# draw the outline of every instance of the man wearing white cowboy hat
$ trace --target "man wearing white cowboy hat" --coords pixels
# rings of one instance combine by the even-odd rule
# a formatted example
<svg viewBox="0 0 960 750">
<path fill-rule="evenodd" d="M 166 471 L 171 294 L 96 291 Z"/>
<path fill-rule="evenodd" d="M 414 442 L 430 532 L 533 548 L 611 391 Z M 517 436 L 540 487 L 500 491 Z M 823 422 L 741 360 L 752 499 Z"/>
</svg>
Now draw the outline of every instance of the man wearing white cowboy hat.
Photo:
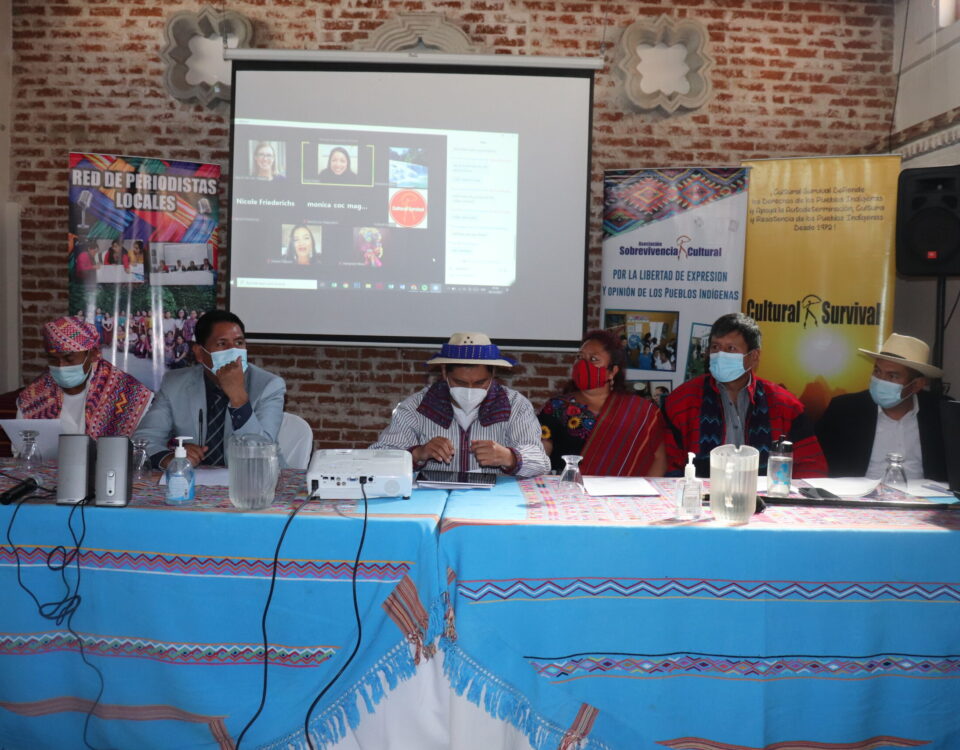
<svg viewBox="0 0 960 750">
<path fill-rule="evenodd" d="M 517 392 L 502 385 L 495 379 L 496 367 L 512 367 L 514 362 L 505 358 L 484 333 L 456 333 L 429 362 L 441 365 L 442 379 L 406 399 L 396 408 L 390 423 L 371 447 L 375 449 L 405 449 L 412 453 L 415 469 L 450 470 L 459 472 L 490 471 L 525 477 L 536 476 L 550 471 L 550 462 L 543 449 L 539 422 L 529 400 Z"/>
<path fill-rule="evenodd" d="M 947 480 L 946 463 L 940 417 L 939 398 L 924 389 L 928 378 L 941 378 L 942 371 L 929 363 L 929 346 L 920 339 L 892 333 L 884 343 L 880 352 L 858 349 L 874 360 L 873 372 L 868 390 L 834 397 L 816 428 L 817 435 L 827 459 L 831 476 L 863 476 L 881 479 L 888 453 L 898 453 L 904 457 L 904 466 L 908 479 Z"/>
</svg>

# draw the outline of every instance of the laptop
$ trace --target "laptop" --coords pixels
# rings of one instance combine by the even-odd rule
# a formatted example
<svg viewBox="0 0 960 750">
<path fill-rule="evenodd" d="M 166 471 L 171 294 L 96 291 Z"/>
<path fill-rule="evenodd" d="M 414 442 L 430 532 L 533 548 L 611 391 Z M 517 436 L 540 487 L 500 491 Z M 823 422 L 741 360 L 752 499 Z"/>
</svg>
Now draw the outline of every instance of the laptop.
<svg viewBox="0 0 960 750">
<path fill-rule="evenodd" d="M 447 489 L 489 489 L 495 485 L 497 477 L 495 473 L 479 472 L 462 472 L 438 470 L 420 470 L 417 481 L 418 487 L 424 488 Z"/>
</svg>

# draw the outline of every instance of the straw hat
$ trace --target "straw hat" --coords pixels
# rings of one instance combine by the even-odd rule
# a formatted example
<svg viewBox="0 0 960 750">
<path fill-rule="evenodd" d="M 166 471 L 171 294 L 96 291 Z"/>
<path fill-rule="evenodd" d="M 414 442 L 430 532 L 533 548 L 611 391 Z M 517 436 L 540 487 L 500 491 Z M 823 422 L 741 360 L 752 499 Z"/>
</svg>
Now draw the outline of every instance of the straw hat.
<svg viewBox="0 0 960 750">
<path fill-rule="evenodd" d="M 504 357 L 497 346 L 493 344 L 488 336 L 482 333 L 455 333 L 450 338 L 447 344 L 443 344 L 439 353 L 427 361 L 431 364 L 457 364 L 511 367 L 515 364 L 515 360 Z"/>
<path fill-rule="evenodd" d="M 915 370 L 928 377 L 939 378 L 943 373 L 941 369 L 929 364 L 930 358 L 930 348 L 925 342 L 916 338 L 892 333 L 883 344 L 880 352 L 873 352 L 859 347 L 858 351 L 872 357 L 901 364 Z"/>
</svg>

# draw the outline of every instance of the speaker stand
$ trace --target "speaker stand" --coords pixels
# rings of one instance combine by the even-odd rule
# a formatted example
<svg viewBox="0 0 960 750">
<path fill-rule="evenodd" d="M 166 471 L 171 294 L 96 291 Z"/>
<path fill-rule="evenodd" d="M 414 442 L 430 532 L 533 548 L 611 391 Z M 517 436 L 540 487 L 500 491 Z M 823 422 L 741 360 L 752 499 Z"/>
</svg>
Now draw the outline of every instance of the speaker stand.
<svg viewBox="0 0 960 750">
<path fill-rule="evenodd" d="M 932 355 L 934 365 L 941 369 L 943 365 L 945 328 L 946 286 L 946 276 L 941 275 L 937 277 L 935 313 L 935 337 Z"/>
</svg>

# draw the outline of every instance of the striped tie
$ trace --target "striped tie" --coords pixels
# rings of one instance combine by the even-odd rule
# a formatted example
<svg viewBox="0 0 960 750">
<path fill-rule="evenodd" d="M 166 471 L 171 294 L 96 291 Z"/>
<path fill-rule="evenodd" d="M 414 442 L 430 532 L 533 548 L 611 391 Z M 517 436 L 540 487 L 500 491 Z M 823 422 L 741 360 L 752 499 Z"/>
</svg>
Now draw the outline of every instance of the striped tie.
<svg viewBox="0 0 960 750">
<path fill-rule="evenodd" d="M 224 394 L 218 392 L 213 395 L 213 400 L 207 425 L 207 451 L 202 462 L 203 464 L 220 466 L 224 465 L 223 443 L 224 439 L 224 425 L 227 408 L 227 400 Z"/>
</svg>

